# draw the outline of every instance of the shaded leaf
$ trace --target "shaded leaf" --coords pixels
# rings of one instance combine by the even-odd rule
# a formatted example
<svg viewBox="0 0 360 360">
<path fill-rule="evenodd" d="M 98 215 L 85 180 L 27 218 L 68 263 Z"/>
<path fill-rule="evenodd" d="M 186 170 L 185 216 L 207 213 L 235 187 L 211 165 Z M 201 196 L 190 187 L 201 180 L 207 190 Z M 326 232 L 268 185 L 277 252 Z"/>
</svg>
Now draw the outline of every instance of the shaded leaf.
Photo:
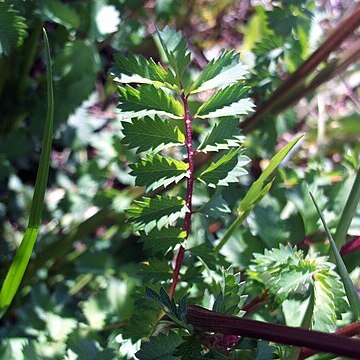
<svg viewBox="0 0 360 360">
<path fill-rule="evenodd" d="M 166 253 L 169 249 L 182 242 L 186 237 L 186 231 L 182 230 L 183 229 L 172 227 L 164 228 L 160 230 L 156 229 L 152 230 L 149 234 L 141 233 L 141 241 L 143 242 L 143 246 L 144 250 L 149 250 L 154 254 L 159 252 Z"/>
<path fill-rule="evenodd" d="M 24 39 L 27 35 L 27 26 L 25 22 L 25 18 L 18 15 L 18 12 L 9 5 L 0 2 L 0 55 L 9 55 L 12 50 L 23 43 Z"/>
<path fill-rule="evenodd" d="M 183 341 L 181 335 L 172 332 L 168 335 L 161 334 L 155 337 L 151 337 L 148 341 L 142 341 L 140 350 L 136 353 L 136 357 L 140 360 L 153 360 L 157 359 L 162 360 L 172 360 L 179 359 L 179 357 L 173 355 L 176 349 Z"/>
</svg>

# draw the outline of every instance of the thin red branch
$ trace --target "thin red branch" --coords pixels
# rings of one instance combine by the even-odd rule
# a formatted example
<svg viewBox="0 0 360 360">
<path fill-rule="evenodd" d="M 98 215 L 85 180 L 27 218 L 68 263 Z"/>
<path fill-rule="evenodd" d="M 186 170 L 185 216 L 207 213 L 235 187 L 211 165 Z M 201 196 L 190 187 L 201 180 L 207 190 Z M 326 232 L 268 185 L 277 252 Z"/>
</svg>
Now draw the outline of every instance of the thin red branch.
<svg viewBox="0 0 360 360">
<path fill-rule="evenodd" d="M 186 133 L 185 145 L 187 150 L 187 155 L 189 167 L 189 175 L 187 181 L 187 189 L 186 204 L 188 211 L 185 216 L 184 225 L 184 229 L 186 232 L 186 238 L 189 236 L 191 227 L 192 205 L 192 200 L 194 180 L 194 172 L 195 168 L 194 163 L 194 155 L 191 124 L 193 118 L 190 115 L 187 98 L 183 93 L 181 96 L 183 102 L 184 110 L 184 121 L 185 125 Z M 179 280 L 179 275 L 183 260 L 185 251 L 185 247 L 181 246 L 176 256 L 175 262 L 175 266 L 173 272 L 172 281 L 168 292 L 170 297 L 174 296 L 176 286 Z"/>
<path fill-rule="evenodd" d="M 233 335 L 237 335 L 257 339 L 261 339 L 277 343 L 310 348 L 320 352 L 324 352 L 331 353 L 342 356 L 347 356 L 351 358 L 360 358 L 360 341 L 333 334 L 326 333 L 281 325 L 262 322 L 233 316 L 225 314 L 216 313 L 198 306 L 188 306 L 187 317 L 187 321 L 194 326 L 195 329 L 202 331 Z"/>
<path fill-rule="evenodd" d="M 253 299 L 243 306 L 242 309 L 244 311 L 247 313 L 251 312 L 255 310 L 260 306 L 264 304 L 269 298 L 268 294 L 269 293 L 265 292 L 263 294 Z"/>
<path fill-rule="evenodd" d="M 353 240 L 348 243 L 347 243 L 341 247 L 340 252 L 341 255 L 343 256 L 351 253 L 360 248 L 360 236 L 358 237 L 357 237 Z"/>
</svg>

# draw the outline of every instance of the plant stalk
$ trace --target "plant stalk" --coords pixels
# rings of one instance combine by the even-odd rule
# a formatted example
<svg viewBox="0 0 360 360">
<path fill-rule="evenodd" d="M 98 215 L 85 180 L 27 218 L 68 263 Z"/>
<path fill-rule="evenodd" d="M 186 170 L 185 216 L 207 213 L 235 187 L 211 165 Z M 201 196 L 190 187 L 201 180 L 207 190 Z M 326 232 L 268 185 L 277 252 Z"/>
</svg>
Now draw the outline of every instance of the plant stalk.
<svg viewBox="0 0 360 360">
<path fill-rule="evenodd" d="M 351 358 L 360 358 L 360 341 L 333 334 L 324 333 L 300 328 L 290 327 L 278 324 L 274 324 L 253 320 L 241 318 L 225 314 L 217 313 L 198 306 L 189 305 L 187 313 L 187 321 L 199 330 L 224 334 L 236 335 L 269 341 L 277 343 L 310 348 L 320 352 L 332 353 L 341 356 L 347 356 Z"/>
<path fill-rule="evenodd" d="M 187 189 L 186 204 L 188 211 L 185 215 L 184 225 L 184 229 L 186 232 L 186 239 L 189 235 L 191 226 L 192 206 L 192 200 L 194 180 L 194 172 L 195 168 L 194 163 L 194 156 L 192 134 L 191 123 L 193 119 L 190 114 L 188 104 L 188 97 L 182 93 L 181 98 L 183 102 L 184 110 L 184 120 L 186 132 L 185 147 L 186 145 L 188 159 L 189 169 L 189 175 L 187 181 Z M 168 292 L 171 299 L 174 295 L 176 286 L 179 280 L 179 275 L 183 260 L 186 249 L 181 245 L 175 259 L 175 266 L 173 272 L 172 281 Z"/>
</svg>

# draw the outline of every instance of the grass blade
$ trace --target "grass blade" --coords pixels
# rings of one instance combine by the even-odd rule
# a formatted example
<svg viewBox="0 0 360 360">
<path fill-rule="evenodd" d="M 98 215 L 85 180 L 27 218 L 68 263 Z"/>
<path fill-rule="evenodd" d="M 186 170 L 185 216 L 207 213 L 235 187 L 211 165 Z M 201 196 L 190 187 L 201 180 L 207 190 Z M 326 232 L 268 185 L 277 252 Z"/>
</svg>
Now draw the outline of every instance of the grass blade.
<svg viewBox="0 0 360 360">
<path fill-rule="evenodd" d="M 29 222 L 20 246 L 11 265 L 1 289 L 0 296 L 0 317 L 3 316 L 13 299 L 18 289 L 28 264 L 38 233 L 41 217 L 45 193 L 48 177 L 53 130 L 54 114 L 54 102 L 52 78 L 50 51 L 47 35 L 45 29 L 43 31 L 45 47 L 45 52 L 47 72 L 47 113 L 44 132 L 44 136 L 39 166 L 37 174 L 34 193 L 30 213 Z"/>
<path fill-rule="evenodd" d="M 276 169 L 284 159 L 304 135 L 304 133 L 296 137 L 281 149 L 271 160 L 268 166 L 262 173 L 258 179 L 253 183 L 238 207 L 238 216 L 234 221 L 228 228 L 226 232 L 219 243 L 215 247 L 215 251 L 220 251 L 229 239 L 233 233 L 242 223 L 250 213 L 257 203 L 259 203 L 263 197 L 267 194 L 270 189 L 272 182 L 264 186 L 265 182 Z"/>
<path fill-rule="evenodd" d="M 348 231 L 350 225 L 360 199 L 360 169 L 359 169 L 356 176 L 350 192 L 344 208 L 342 213 L 334 236 L 334 240 L 337 247 L 341 247 L 345 243 L 346 235 Z"/>
<path fill-rule="evenodd" d="M 334 240 L 328 228 L 321 211 L 318 206 L 314 197 L 311 192 L 309 193 L 317 211 L 322 222 L 330 243 L 331 248 L 335 258 L 335 260 L 339 274 L 343 282 L 346 294 L 347 297 L 352 310 L 355 316 L 358 321 L 360 320 L 360 299 L 356 288 L 349 276 L 348 272 L 341 256 L 338 250 Z"/>
</svg>

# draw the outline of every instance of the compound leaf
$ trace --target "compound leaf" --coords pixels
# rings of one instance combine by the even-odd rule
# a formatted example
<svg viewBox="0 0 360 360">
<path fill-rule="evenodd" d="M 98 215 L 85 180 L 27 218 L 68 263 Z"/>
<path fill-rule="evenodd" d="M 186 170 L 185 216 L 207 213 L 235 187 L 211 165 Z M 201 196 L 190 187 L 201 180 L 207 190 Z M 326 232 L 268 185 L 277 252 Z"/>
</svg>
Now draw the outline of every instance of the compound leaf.
<svg viewBox="0 0 360 360">
<path fill-rule="evenodd" d="M 188 210 L 184 200 L 180 197 L 166 196 L 157 196 L 154 198 L 145 198 L 141 201 L 135 201 L 133 207 L 129 208 L 126 212 L 130 220 L 134 222 L 134 231 L 143 230 L 148 233 L 156 227 L 160 230 L 162 228 L 173 224 L 179 217 L 183 217 Z"/>
<path fill-rule="evenodd" d="M 216 188 L 216 186 L 226 186 L 230 183 L 234 182 L 238 182 L 238 177 L 247 173 L 247 171 L 242 167 L 247 164 L 250 160 L 245 156 L 239 156 L 241 149 L 231 149 L 227 154 L 222 157 L 217 161 L 210 164 L 210 166 L 206 169 L 199 175 L 198 179 L 210 187 Z"/>
<path fill-rule="evenodd" d="M 213 60 L 208 63 L 200 75 L 197 79 L 193 84 L 191 88 L 191 93 L 196 93 L 212 89 L 221 87 L 225 87 L 240 80 L 244 80 L 244 75 L 247 74 L 247 67 L 239 62 L 240 58 L 240 55 L 231 51 L 224 50 L 218 58 Z"/>
<path fill-rule="evenodd" d="M 237 83 L 220 90 L 212 96 L 211 96 L 209 100 L 200 106 L 195 116 L 195 117 L 200 118 L 212 118 L 230 116 L 234 116 L 245 115 L 253 111 L 254 105 L 250 98 L 245 96 L 249 95 L 248 94 L 248 88 L 241 83 Z"/>
<path fill-rule="evenodd" d="M 182 118 L 184 114 L 182 104 L 172 96 L 166 94 L 163 90 L 152 85 L 144 85 L 136 89 L 128 85 L 124 87 L 119 87 L 119 103 L 120 115 L 124 118 L 139 118 L 145 116 L 161 115 L 176 119 Z"/>
<path fill-rule="evenodd" d="M 123 143 L 128 145 L 129 149 L 137 148 L 136 152 L 151 151 L 160 151 L 166 147 L 183 144 L 185 140 L 185 136 L 175 124 L 173 121 L 165 120 L 160 119 L 157 115 L 154 118 L 146 117 L 142 119 L 133 119 L 132 122 L 122 122 L 124 138 L 122 140 Z"/>
<path fill-rule="evenodd" d="M 152 191 L 162 186 L 166 187 L 173 182 L 177 183 L 187 175 L 189 165 L 182 161 L 169 158 L 159 155 L 148 155 L 147 158 L 141 160 L 140 162 L 130 165 L 132 170 L 130 174 L 136 177 L 135 184 L 139 186 L 146 186 L 146 191 Z"/>
</svg>

